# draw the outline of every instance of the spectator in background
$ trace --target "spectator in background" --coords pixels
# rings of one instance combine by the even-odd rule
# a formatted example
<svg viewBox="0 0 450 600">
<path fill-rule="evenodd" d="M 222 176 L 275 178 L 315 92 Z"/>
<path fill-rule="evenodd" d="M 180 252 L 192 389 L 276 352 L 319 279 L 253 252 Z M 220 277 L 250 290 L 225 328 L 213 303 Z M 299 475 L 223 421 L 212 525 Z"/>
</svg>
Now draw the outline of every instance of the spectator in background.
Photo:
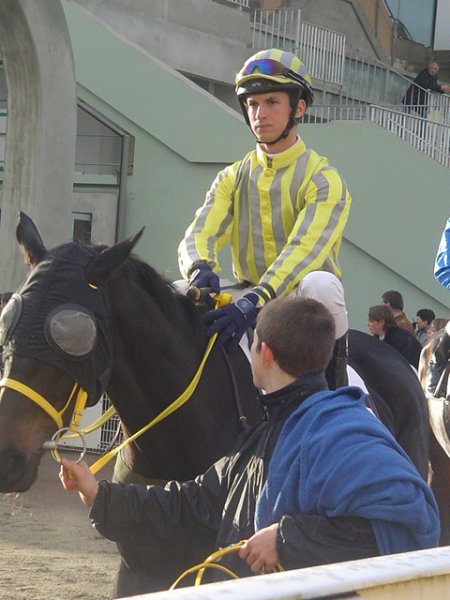
<svg viewBox="0 0 450 600">
<path fill-rule="evenodd" d="M 422 347 L 413 334 L 397 326 L 391 311 L 386 305 L 379 305 L 370 307 L 368 315 L 368 327 L 370 332 L 396 349 L 399 353 L 403 355 L 410 364 L 417 370 Z"/>
<path fill-rule="evenodd" d="M 449 319 L 441 318 L 435 318 L 431 323 L 428 333 L 429 339 L 436 333 L 437 333 L 446 327 L 446 326 L 449 321 Z"/>
<path fill-rule="evenodd" d="M 450 86 L 446 84 L 441 85 L 438 81 L 437 76 L 439 69 L 439 65 L 433 61 L 425 69 L 421 70 L 407 90 L 401 102 L 405 107 L 406 112 L 413 111 L 423 118 L 426 118 L 428 106 L 428 92 L 446 93 L 450 93 Z"/>
<path fill-rule="evenodd" d="M 434 273 L 436 280 L 444 287 L 450 291 L 450 216 L 443 231 L 435 262 Z"/>
<path fill-rule="evenodd" d="M 382 303 L 388 307 L 391 311 L 394 317 L 395 323 L 397 326 L 410 332 L 410 333 L 414 333 L 414 328 L 412 324 L 407 317 L 403 311 L 404 305 L 402 296 L 400 292 L 394 290 L 390 290 L 383 293 L 382 298 Z"/>
<path fill-rule="evenodd" d="M 415 336 L 421 345 L 424 346 L 428 341 L 429 337 L 428 333 L 432 322 L 435 318 L 435 313 L 430 309 L 423 308 L 417 311 L 416 316 L 417 330 L 416 328 Z"/>
</svg>

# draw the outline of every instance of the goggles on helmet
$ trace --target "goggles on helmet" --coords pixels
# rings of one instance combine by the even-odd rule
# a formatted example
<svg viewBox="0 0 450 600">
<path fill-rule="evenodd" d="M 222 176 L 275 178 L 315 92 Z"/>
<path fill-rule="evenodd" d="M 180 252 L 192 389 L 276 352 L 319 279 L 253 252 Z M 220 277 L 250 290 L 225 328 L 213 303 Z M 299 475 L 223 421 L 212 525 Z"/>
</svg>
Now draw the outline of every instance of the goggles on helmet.
<svg viewBox="0 0 450 600">
<path fill-rule="evenodd" d="M 301 86 L 305 86 L 309 88 L 310 84 L 299 74 L 287 68 L 281 63 L 273 59 L 265 58 L 252 61 L 245 65 L 239 74 L 239 80 L 238 84 L 248 77 L 261 75 L 270 76 L 283 76 L 298 82 Z"/>
</svg>

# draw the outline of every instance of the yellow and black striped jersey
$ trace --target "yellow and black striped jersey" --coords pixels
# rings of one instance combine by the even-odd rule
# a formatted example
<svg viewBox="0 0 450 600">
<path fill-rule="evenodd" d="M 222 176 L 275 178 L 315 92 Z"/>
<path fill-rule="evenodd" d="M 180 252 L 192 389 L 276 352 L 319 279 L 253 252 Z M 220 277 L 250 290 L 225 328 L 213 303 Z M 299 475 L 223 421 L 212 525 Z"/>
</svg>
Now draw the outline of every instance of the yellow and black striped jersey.
<svg viewBox="0 0 450 600">
<path fill-rule="evenodd" d="M 182 275 L 186 278 L 193 263 L 200 260 L 208 262 L 216 271 L 220 271 L 219 252 L 230 242 L 234 274 L 239 281 L 248 280 L 264 297 L 288 295 L 309 272 L 320 270 L 330 271 L 340 278 L 338 256 L 351 203 L 351 198 L 344 181 L 336 169 L 329 165 L 327 159 L 307 148 L 300 138 L 292 147 L 280 153 L 272 155 L 267 154 L 258 147 L 240 160 L 219 172 L 206 196 L 203 206 L 199 208 L 179 247 L 179 264 Z"/>
</svg>

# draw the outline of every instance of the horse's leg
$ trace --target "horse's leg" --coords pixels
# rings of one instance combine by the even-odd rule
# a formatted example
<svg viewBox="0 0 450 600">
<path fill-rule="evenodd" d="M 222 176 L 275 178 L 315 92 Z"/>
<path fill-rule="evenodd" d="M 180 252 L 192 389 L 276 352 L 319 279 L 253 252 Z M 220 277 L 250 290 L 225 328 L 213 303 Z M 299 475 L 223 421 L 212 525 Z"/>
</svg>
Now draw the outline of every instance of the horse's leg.
<svg viewBox="0 0 450 600">
<path fill-rule="evenodd" d="M 431 488 L 434 494 L 439 508 L 441 528 L 440 545 L 450 545 L 450 459 L 441 446 L 432 432 L 430 432 L 430 455 L 429 455 L 431 467 Z"/>
</svg>

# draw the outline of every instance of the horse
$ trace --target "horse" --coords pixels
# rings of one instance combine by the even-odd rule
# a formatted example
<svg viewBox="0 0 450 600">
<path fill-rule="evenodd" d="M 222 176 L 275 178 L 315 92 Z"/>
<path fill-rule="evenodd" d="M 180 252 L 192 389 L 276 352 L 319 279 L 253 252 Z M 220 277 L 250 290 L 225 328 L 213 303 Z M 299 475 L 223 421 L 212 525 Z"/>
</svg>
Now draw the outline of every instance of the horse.
<svg viewBox="0 0 450 600">
<path fill-rule="evenodd" d="M 4 377 L 16 381 L 23 381 L 61 413 L 64 427 L 69 424 L 73 403 L 62 413 L 75 379 L 87 393 L 87 404 L 92 406 L 106 389 L 127 434 L 133 434 L 158 414 L 187 388 L 205 352 L 207 336 L 194 304 L 178 293 L 149 266 L 130 254 L 141 234 L 103 251 L 75 243 L 64 244 L 48 253 L 33 222 L 22 212 L 17 230 L 17 237 L 33 270 L 2 315 Z M 141 481 L 189 480 L 203 471 L 231 448 L 242 429 L 242 422 L 253 423 L 262 416 L 248 361 L 237 354 L 227 356 L 214 346 L 196 390 L 187 404 L 125 448 L 121 459 L 128 478 L 133 472 Z M 27 491 L 36 479 L 44 441 L 50 439 L 57 426 L 42 408 L 18 391 L 3 386 L 0 398 L 0 492 Z M 120 547 L 122 558 L 115 593 L 120 597 L 168 587 L 185 566 L 205 556 L 206 549 L 172 548 L 170 554 L 138 548 L 131 542 Z M 71 338 L 81 336 L 86 339 L 78 346 Z M 236 380 L 240 383 L 237 396 Z M 16 329 L 14 319 L 20 319 Z"/>
<path fill-rule="evenodd" d="M 441 330 L 432 337 L 423 348 L 420 359 L 418 374 L 427 401 L 430 419 L 430 450 L 429 454 L 430 468 L 430 484 L 436 499 L 439 508 L 441 527 L 440 545 L 450 545 L 450 382 L 449 373 L 450 347 L 448 335 L 445 330 Z"/>
<path fill-rule="evenodd" d="M 0 315 L 0 342 L 3 346 L 4 376 L 0 384 L 0 493 L 27 491 L 35 480 L 44 445 L 59 427 L 69 425 L 77 398 L 85 394 L 87 405 L 93 405 L 105 390 L 117 411 L 127 435 L 131 435 L 152 419 L 187 388 L 204 354 L 209 339 L 198 308 L 152 268 L 132 253 L 143 231 L 110 247 L 92 246 L 69 242 L 48 251 L 33 221 L 21 212 L 15 236 L 32 271 Z M 181 408 L 125 448 L 115 471 L 115 479 L 121 481 L 160 482 L 192 479 L 232 448 L 245 422 L 252 424 L 262 416 L 247 357 L 239 352 L 227 354 L 213 346 L 200 381 L 191 399 Z M 378 413 L 397 438 L 422 474 L 428 459 L 428 418 L 421 388 L 408 364 L 395 350 L 366 334 L 352 330 L 349 334 L 349 362 L 366 379 Z M 121 559 L 115 594 L 120 597 L 164 589 L 187 567 L 203 558 L 213 550 L 198 547 L 161 549 L 138 547 L 131 541 L 119 547 Z"/>
</svg>

